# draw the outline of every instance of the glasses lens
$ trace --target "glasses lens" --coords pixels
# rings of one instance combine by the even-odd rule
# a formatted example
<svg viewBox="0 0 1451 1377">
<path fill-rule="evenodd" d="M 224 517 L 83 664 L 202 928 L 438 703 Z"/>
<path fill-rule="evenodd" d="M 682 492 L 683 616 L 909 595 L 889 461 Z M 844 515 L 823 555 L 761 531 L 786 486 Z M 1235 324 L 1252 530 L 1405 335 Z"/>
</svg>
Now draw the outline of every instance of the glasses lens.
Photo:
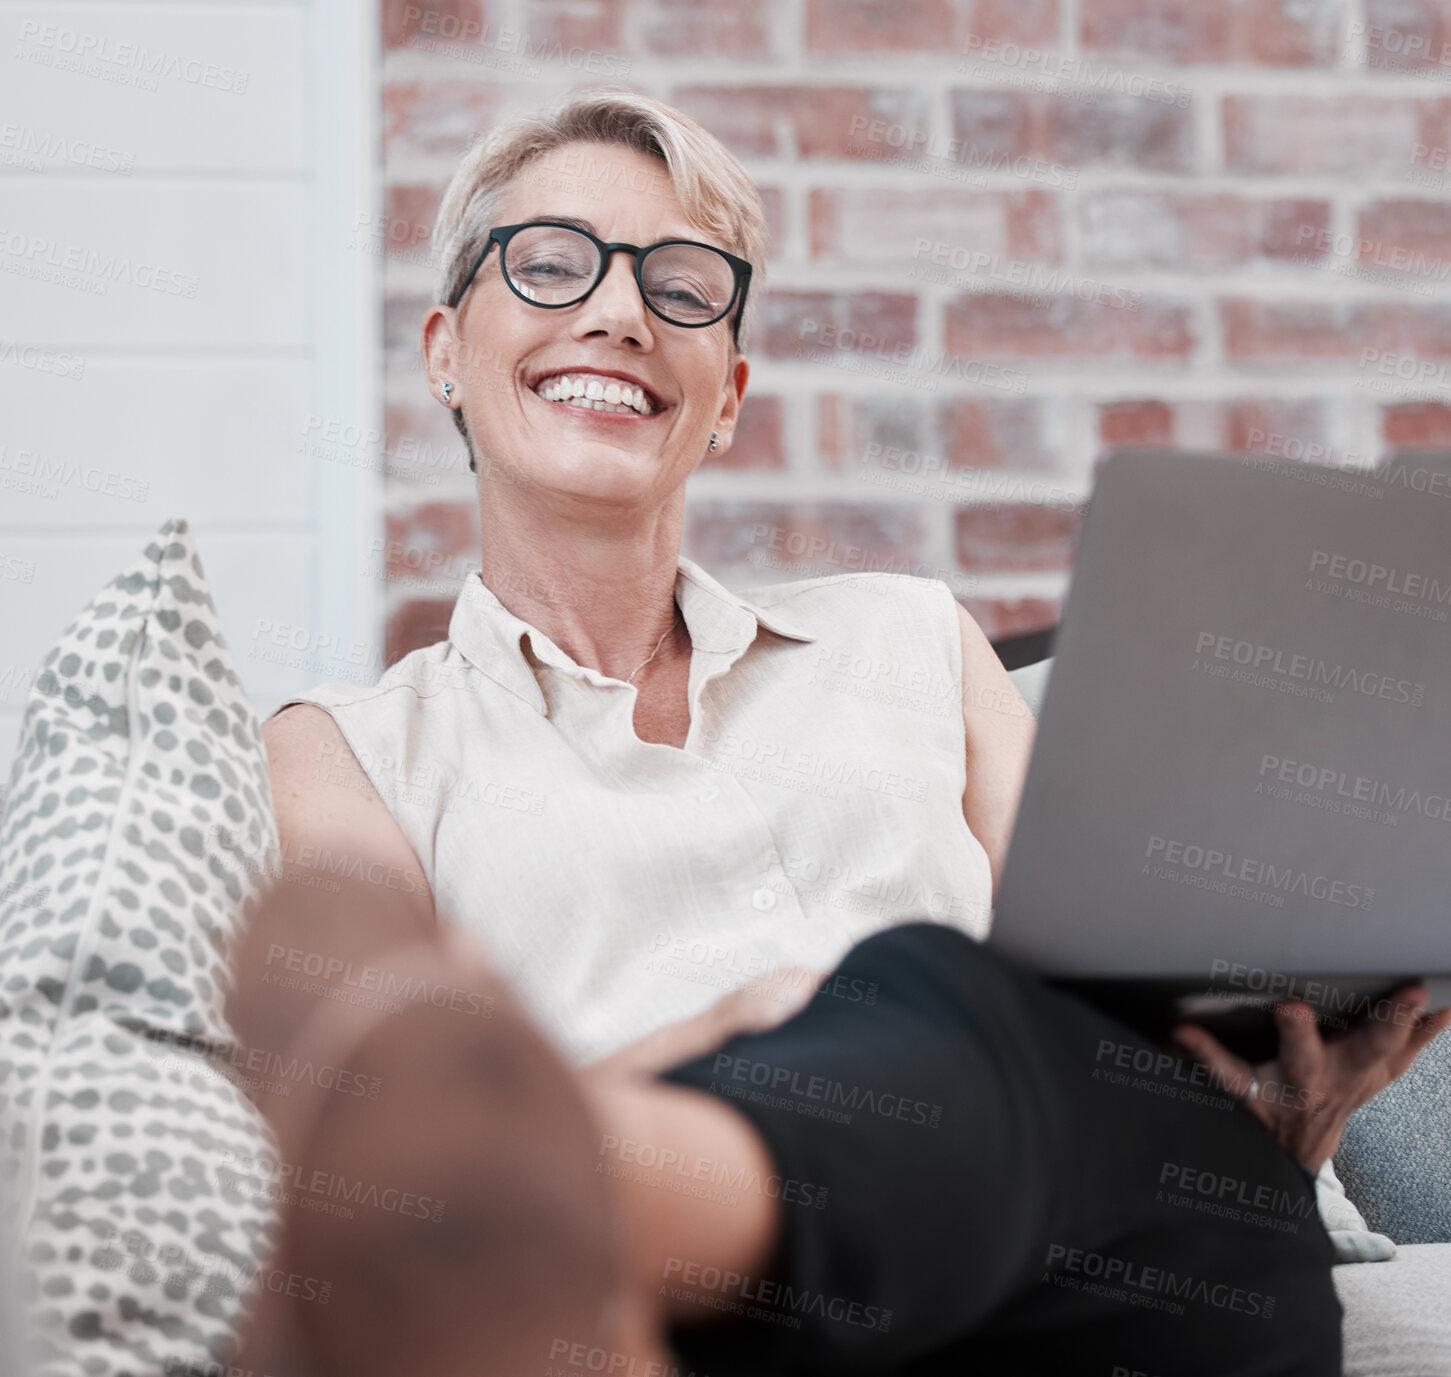
<svg viewBox="0 0 1451 1377">
<path fill-rule="evenodd" d="M 674 244 L 649 250 L 644 256 L 642 272 L 647 300 L 664 318 L 683 325 L 701 325 L 719 319 L 730 307 L 736 286 L 732 266 L 721 254 L 705 246 Z M 516 290 L 524 297 L 544 305 L 567 305 L 583 297 L 599 271 L 599 251 L 589 238 L 571 228 L 535 224 L 516 231 L 509 241 L 503 267 Z"/>
<path fill-rule="evenodd" d="M 598 271 L 599 254 L 592 242 L 574 230 L 556 226 L 528 226 L 516 232 L 509 241 L 503 266 L 515 288 L 527 299 L 550 305 L 565 304 L 578 298 L 586 291 Z"/>
<path fill-rule="evenodd" d="M 735 287 L 735 277 L 731 265 L 722 255 L 704 246 L 672 244 L 650 250 L 645 256 L 641 272 L 648 301 L 665 318 L 683 325 L 701 325 L 719 318 L 729 308 Z"/>
</svg>

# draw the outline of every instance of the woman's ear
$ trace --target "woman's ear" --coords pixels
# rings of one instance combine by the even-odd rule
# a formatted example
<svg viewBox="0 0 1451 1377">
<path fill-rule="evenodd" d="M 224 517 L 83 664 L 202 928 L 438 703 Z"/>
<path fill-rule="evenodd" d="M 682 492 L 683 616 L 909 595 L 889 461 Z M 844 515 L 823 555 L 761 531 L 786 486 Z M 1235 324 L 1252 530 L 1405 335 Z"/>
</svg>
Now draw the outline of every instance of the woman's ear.
<svg viewBox="0 0 1451 1377">
<path fill-rule="evenodd" d="M 723 386 L 721 404 L 714 427 L 719 436 L 717 453 L 723 453 L 728 450 L 734 434 L 750 371 L 749 360 L 734 350 L 726 380 Z"/>
<path fill-rule="evenodd" d="M 421 325 L 421 349 L 430 390 L 437 399 L 446 405 L 457 406 L 461 403 L 460 393 L 463 374 L 464 352 L 458 333 L 457 309 L 438 303 L 427 312 Z M 444 393 L 445 382 L 452 382 L 451 395 Z"/>
</svg>

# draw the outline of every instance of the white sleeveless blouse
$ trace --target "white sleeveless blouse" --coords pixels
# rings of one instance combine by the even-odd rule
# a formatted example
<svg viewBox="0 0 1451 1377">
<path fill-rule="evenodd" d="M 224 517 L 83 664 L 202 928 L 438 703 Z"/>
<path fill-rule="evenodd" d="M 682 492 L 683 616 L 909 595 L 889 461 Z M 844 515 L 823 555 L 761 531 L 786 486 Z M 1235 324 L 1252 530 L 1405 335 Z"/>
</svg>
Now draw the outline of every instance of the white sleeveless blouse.
<svg viewBox="0 0 1451 1377">
<path fill-rule="evenodd" d="M 861 937 L 915 918 L 944 922 L 982 939 L 992 918 L 989 858 L 963 817 L 966 764 L 960 631 L 955 600 L 944 582 L 902 575 L 846 574 L 731 592 L 689 559 L 679 558 L 675 597 L 693 642 L 688 688 L 691 721 L 684 749 L 639 740 L 633 730 L 634 687 L 577 664 L 546 636 L 504 608 L 475 571 L 463 582 L 445 641 L 411 652 L 369 686 L 328 682 L 292 699 L 327 710 L 420 859 L 440 917 L 471 932 L 568 1058 L 591 1061 L 781 966 L 829 970 Z"/>
</svg>

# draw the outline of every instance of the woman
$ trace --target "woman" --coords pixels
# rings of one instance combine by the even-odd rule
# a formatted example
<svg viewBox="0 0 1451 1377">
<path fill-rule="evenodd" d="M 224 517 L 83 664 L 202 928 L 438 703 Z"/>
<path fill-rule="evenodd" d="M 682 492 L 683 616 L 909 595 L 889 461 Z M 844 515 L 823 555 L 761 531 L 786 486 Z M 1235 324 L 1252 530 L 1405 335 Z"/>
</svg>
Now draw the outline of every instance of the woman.
<svg viewBox="0 0 1451 1377">
<path fill-rule="evenodd" d="M 829 970 L 870 935 L 926 917 L 976 939 L 985 934 L 1031 742 L 1031 719 L 1017 695 L 979 629 L 940 581 L 844 575 L 733 594 L 679 553 L 685 481 L 706 454 L 729 449 L 750 370 L 742 351 L 758 301 L 765 226 L 746 173 L 714 139 L 667 107 L 628 92 L 578 95 L 549 116 L 500 128 L 465 157 L 438 213 L 441 291 L 421 330 L 430 388 L 464 434 L 479 479 L 482 573 L 465 581 L 445 641 L 407 655 L 373 686 L 324 685 L 286 704 L 264 729 L 281 838 L 289 861 L 361 861 L 386 887 L 397 944 L 433 933 L 442 913 L 473 936 L 545 1032 L 573 1063 L 678 1065 L 733 1031 L 739 1008 L 718 997 L 778 970 Z M 1326 1159 L 1347 1113 L 1400 1065 L 1371 1029 L 1331 1057 L 1303 1025 L 1285 1042 L 1284 1063 L 1246 1069 L 1201 1033 L 1185 1044 L 1247 1090 L 1248 1108 L 1291 1155 L 1262 1133 L 1264 1173 Z M 1296 1090 L 1269 1103 L 1253 1087 L 1273 1076 Z M 1322 1302 L 1328 1294 L 1328 1250 L 1315 1253 Z M 863 693 L 861 675 L 912 688 Z"/>
<path fill-rule="evenodd" d="M 549 117 L 500 128 L 463 160 L 438 214 L 439 299 L 421 328 L 430 389 L 464 434 L 479 473 L 482 574 L 465 580 L 445 641 L 406 656 L 373 686 L 323 685 L 285 705 L 264 728 L 285 855 L 291 859 L 350 851 L 394 870 L 425 924 L 436 909 L 462 917 L 549 1032 L 578 1061 L 606 1055 L 776 967 L 830 968 L 858 938 L 895 923 L 929 916 L 984 937 L 1032 736 L 1032 719 L 980 630 L 939 580 L 848 574 L 735 595 L 679 553 L 687 479 L 708 453 L 730 450 L 750 367 L 742 352 L 759 299 L 766 234 L 758 196 L 740 165 L 710 136 L 666 107 L 634 94 L 582 95 Z M 566 228 L 509 229 L 534 219 L 581 221 L 597 239 L 647 246 L 676 238 L 707 244 L 653 249 L 640 268 L 628 249 L 599 260 L 592 240 Z M 605 389 L 624 382 L 634 406 Z"/>
</svg>

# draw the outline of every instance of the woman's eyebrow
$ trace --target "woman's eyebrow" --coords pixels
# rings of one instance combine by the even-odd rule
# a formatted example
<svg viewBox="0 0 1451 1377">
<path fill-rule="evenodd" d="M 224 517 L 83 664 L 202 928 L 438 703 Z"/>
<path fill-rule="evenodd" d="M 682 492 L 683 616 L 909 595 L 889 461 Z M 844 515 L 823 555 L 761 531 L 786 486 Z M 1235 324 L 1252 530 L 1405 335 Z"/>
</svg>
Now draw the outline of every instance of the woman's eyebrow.
<svg viewBox="0 0 1451 1377">
<path fill-rule="evenodd" d="M 586 231 L 598 237 L 598 232 L 592 223 L 586 219 L 578 217 L 563 215 L 538 215 L 522 223 L 536 223 L 549 222 L 566 225 Z M 690 233 L 676 233 L 663 236 L 668 239 L 691 239 Z"/>
<path fill-rule="evenodd" d="M 597 233 L 592 223 L 582 218 L 564 215 L 553 215 L 543 214 L 529 218 L 525 223 L 535 223 L 550 222 L 567 225 L 593 234 Z"/>
</svg>

